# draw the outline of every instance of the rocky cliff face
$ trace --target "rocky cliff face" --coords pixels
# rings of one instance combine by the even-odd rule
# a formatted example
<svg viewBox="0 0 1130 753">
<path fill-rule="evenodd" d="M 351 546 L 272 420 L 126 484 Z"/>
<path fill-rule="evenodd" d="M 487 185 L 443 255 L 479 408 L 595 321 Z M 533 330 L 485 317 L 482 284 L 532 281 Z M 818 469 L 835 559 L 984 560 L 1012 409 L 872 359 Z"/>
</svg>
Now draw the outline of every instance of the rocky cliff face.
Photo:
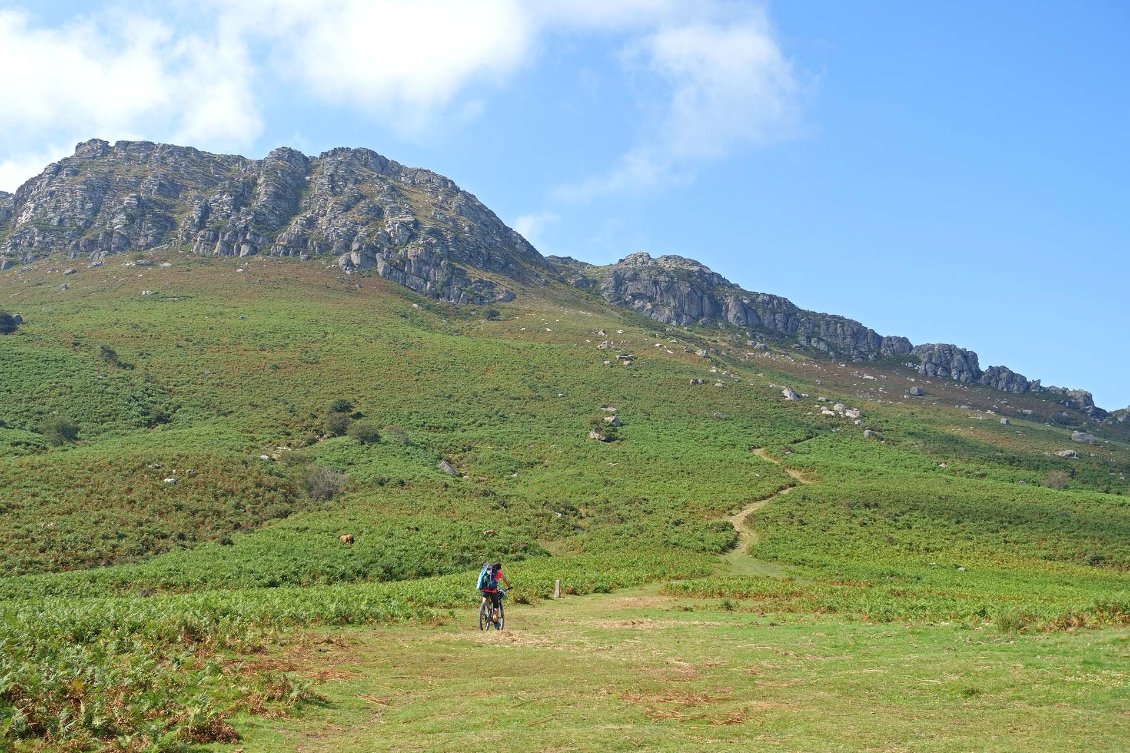
<svg viewBox="0 0 1130 753">
<path fill-rule="evenodd" d="M 948 378 L 964 383 L 975 383 L 981 378 L 982 373 L 979 367 L 977 354 L 950 344 L 924 344 L 913 347 L 912 354 L 920 360 L 919 372 L 927 377 Z"/>
<path fill-rule="evenodd" d="M 0 227 L 7 223 L 11 216 L 14 205 L 14 195 L 0 190 Z"/>
<path fill-rule="evenodd" d="M 678 325 L 724 323 L 778 337 L 793 339 L 798 343 L 837 357 L 870 359 L 909 353 L 912 345 L 906 338 L 881 336 L 858 322 L 842 317 L 803 310 L 781 297 L 743 290 L 696 261 L 677 256 L 652 257 L 643 252 L 630 255 L 614 265 L 598 267 L 563 258 L 551 258 L 560 273 L 575 286 L 599 292 L 608 303 L 633 309 L 661 322 Z"/>
<path fill-rule="evenodd" d="M 190 148 L 155 143 L 90 141 L 78 145 L 74 155 L 49 166 L 41 175 L 22 186 L 14 196 L 0 193 L 0 266 L 24 262 L 58 250 L 95 261 L 109 254 L 176 245 L 198 254 L 240 256 L 259 254 L 334 258 L 346 271 L 367 270 L 426 295 L 460 303 L 482 303 L 511 298 L 513 294 L 482 273 L 522 280 L 547 269 L 541 255 L 474 197 L 447 179 L 429 171 L 404 167 L 367 149 L 335 149 L 313 158 L 287 148 L 276 149 L 262 160 L 210 154 Z"/>
</svg>

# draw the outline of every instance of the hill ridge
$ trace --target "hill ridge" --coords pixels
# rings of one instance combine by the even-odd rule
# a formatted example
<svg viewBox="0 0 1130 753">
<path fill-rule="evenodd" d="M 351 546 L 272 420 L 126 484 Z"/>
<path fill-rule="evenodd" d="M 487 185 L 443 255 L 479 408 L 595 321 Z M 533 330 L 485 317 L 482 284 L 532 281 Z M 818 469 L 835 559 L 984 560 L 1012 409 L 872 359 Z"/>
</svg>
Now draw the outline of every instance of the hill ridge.
<svg viewBox="0 0 1130 753">
<path fill-rule="evenodd" d="M 444 176 L 425 169 L 406 167 L 367 148 L 335 147 L 313 158 L 289 147 L 276 147 L 260 160 L 153 142 L 92 139 L 77 144 L 73 155 L 52 164 L 12 194 L 0 191 L 0 271 L 58 251 L 95 263 L 112 254 L 173 246 L 197 255 L 234 256 L 274 255 L 333 259 L 346 273 L 371 272 L 416 292 L 453 303 L 483 305 L 511 300 L 522 285 L 560 279 L 596 295 L 611 305 L 631 309 L 665 324 L 730 326 L 746 330 L 754 347 L 754 332 L 836 359 L 914 358 L 921 374 L 1013 393 L 1048 392 L 1061 396 L 1063 405 L 1100 420 L 1108 417 L 1087 391 L 1044 386 L 1003 365 L 981 370 L 976 353 L 947 343 L 912 344 L 906 337 L 881 335 L 857 321 L 842 316 L 805 310 L 783 297 L 745 290 L 690 257 L 636 252 L 604 268 L 566 257 L 545 257 L 475 197 Z"/>
</svg>

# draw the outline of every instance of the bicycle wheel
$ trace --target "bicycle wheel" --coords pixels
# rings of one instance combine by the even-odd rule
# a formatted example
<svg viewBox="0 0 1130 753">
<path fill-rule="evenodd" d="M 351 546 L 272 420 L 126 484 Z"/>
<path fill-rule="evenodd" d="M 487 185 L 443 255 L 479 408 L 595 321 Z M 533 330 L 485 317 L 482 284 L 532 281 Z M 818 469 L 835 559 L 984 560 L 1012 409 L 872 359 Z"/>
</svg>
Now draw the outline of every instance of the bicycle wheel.
<svg viewBox="0 0 1130 753">
<path fill-rule="evenodd" d="M 494 626 L 496 630 L 502 630 L 504 626 L 504 609 L 501 600 L 496 611 L 497 622 Z"/>
<path fill-rule="evenodd" d="M 481 603 L 479 613 L 479 624 L 480 630 L 488 630 L 491 626 L 491 604 L 489 598 Z"/>
</svg>

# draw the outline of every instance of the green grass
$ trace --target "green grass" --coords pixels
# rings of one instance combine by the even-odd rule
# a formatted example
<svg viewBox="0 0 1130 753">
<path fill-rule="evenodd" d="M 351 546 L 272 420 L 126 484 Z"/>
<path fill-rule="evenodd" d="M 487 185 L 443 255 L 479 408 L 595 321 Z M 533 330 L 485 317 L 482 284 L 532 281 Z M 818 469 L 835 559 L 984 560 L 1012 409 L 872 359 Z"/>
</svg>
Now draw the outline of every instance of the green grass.
<svg viewBox="0 0 1130 753">
<path fill-rule="evenodd" d="M 0 554 L 0 745 L 172 750 L 227 736 L 231 715 L 310 707 L 303 671 L 256 673 L 244 669 L 291 642 L 295 626 L 391 623 L 469 649 L 450 660 L 468 666 L 479 646 L 445 626 L 447 609 L 473 608 L 472 574 L 485 559 L 502 559 L 517 576 L 522 600 L 539 602 L 562 577 L 568 593 L 592 593 L 659 583 L 664 620 L 688 621 L 675 643 L 724 645 L 754 663 L 734 637 L 770 613 L 792 626 L 791 641 L 817 629 L 870 647 L 882 630 L 898 636 L 883 661 L 927 668 L 958 635 L 994 636 L 983 660 L 991 673 L 1008 676 L 1008 639 L 1054 647 L 1052 661 L 1074 661 L 1129 621 L 1130 447 L 1123 431 L 1067 416 L 1104 440 L 1070 461 L 1052 454 L 1070 444 L 1070 428 L 1040 420 L 1060 413 L 1051 399 L 930 383 L 927 401 L 901 397 L 913 374 L 899 364 L 835 364 L 783 350 L 749 352 L 742 332 L 664 327 L 557 284 L 523 291 L 512 304 L 460 308 L 429 301 L 372 278 L 346 277 L 314 265 L 273 258 L 200 259 L 169 253 L 170 267 L 124 267 L 119 259 L 70 277 L 62 292 L 48 262 L 0 275 L 7 308 L 25 316 L 17 333 L 0 337 Z M 661 691 L 627 689 L 661 667 L 656 651 L 575 620 L 562 629 L 583 646 L 620 645 L 639 654 L 610 664 L 591 710 L 573 701 L 555 728 L 576 748 L 612 742 L 615 729 L 653 749 L 727 748 L 752 719 L 769 749 L 869 749 L 882 747 L 843 701 L 850 736 L 829 745 L 813 700 L 796 713 L 750 714 L 744 701 L 663 700 Z M 940 730 L 941 697 L 880 694 L 893 748 L 924 749 L 900 717 Z M 427 702 L 401 720 L 422 735 L 449 721 L 461 695 Z M 1057 731 L 1034 714 L 1011 716 L 998 698 L 989 719 L 1032 723 L 1031 739 L 1054 749 Z M 751 557 L 727 518 L 759 501 Z M 575 673 L 522 657 L 545 676 L 531 681 L 590 689 Z M 816 395 L 863 409 L 862 425 L 820 414 Z M 623 424 L 614 443 L 587 439 L 592 420 L 615 413 Z M 820 675 L 830 698 L 848 697 L 851 652 L 842 673 Z M 1109 703 L 1089 688 L 1076 709 L 1083 720 Z M 960 704 L 984 703 L 987 686 L 969 684 Z M 376 428 L 376 442 L 349 437 L 348 424 Z M 717 607 L 724 613 L 703 626 L 685 615 Z M 813 397 L 788 404 L 779 395 L 784 383 Z M 541 603 L 528 620 L 552 620 L 559 606 Z M 77 427 L 77 440 L 59 442 L 58 420 Z M 309 492 L 317 474 L 335 481 L 326 494 Z M 908 648 L 925 630 L 929 661 Z M 687 661 L 725 686 L 702 656 Z M 518 712 L 503 729 L 520 730 L 532 720 Z M 433 750 L 466 742 L 438 736 Z M 585 600 L 593 620 L 607 607 Z M 969 747 L 973 732 L 946 749 Z"/>
<path fill-rule="evenodd" d="M 324 698 L 286 720 L 238 719 L 245 739 L 213 750 L 282 751 L 307 749 L 456 751 L 484 745 L 501 750 L 792 751 L 904 750 L 935 751 L 1122 750 L 1130 725 L 1124 713 L 1127 697 L 1126 630 L 1093 631 L 1084 636 L 1059 634 L 1017 637 L 992 630 L 958 630 L 948 627 L 858 623 L 814 615 L 759 615 L 725 602 L 662 599 L 643 592 L 607 597 L 584 597 L 509 609 L 506 632 L 479 633 L 468 608 L 432 627 L 347 629 L 306 633 L 273 658 L 296 674 L 324 680 L 314 690 Z"/>
</svg>

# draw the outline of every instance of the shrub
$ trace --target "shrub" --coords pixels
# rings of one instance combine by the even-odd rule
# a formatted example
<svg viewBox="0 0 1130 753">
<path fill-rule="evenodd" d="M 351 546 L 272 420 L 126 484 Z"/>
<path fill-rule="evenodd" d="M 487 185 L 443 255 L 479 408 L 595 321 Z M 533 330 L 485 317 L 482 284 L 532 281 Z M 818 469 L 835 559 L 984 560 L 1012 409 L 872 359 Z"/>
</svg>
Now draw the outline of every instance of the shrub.
<svg viewBox="0 0 1130 753">
<path fill-rule="evenodd" d="M 486 310 L 485 314 L 485 318 L 489 321 L 498 321 L 501 316 L 500 312 L 496 309 L 491 308 Z"/>
<path fill-rule="evenodd" d="M 1069 477 L 1065 471 L 1059 470 L 1054 470 L 1049 473 L 1045 480 L 1045 485 L 1050 488 L 1060 490 L 1066 489 L 1068 485 Z"/>
<path fill-rule="evenodd" d="M 412 443 L 405 430 L 399 426 L 394 425 L 385 427 L 385 438 L 397 444 L 404 445 Z"/>
<path fill-rule="evenodd" d="M 119 357 L 115 350 L 111 347 L 103 344 L 99 346 L 98 355 L 100 359 L 110 364 L 115 365 L 119 365 Z"/>
<path fill-rule="evenodd" d="M 80 428 L 73 422 L 60 416 L 46 421 L 39 431 L 45 438 L 48 443 L 54 446 L 77 442 Z"/>
<path fill-rule="evenodd" d="M 327 416 L 326 423 L 326 432 L 332 436 L 341 436 L 345 435 L 349 427 L 351 420 L 349 416 L 343 413 L 332 412 Z"/>
<path fill-rule="evenodd" d="M 330 402 L 329 411 L 333 413 L 338 413 L 347 414 L 353 410 L 353 406 L 352 402 L 346 399 L 340 398 Z"/>
<path fill-rule="evenodd" d="M 307 472 L 303 484 L 308 496 L 313 500 L 322 501 L 327 501 L 338 495 L 348 479 L 346 475 L 322 466 L 312 466 Z"/>
<path fill-rule="evenodd" d="M 996 616 L 996 625 L 999 631 L 1007 634 L 1021 632 L 1030 624 L 1031 620 L 1029 616 L 1019 611 L 1009 610 L 1001 613 Z"/>
<path fill-rule="evenodd" d="M 368 444 L 380 442 L 380 435 L 377 426 L 371 422 L 365 421 L 354 422 L 349 428 L 348 431 L 349 436 L 361 444 Z"/>
<path fill-rule="evenodd" d="M 0 334 L 11 334 L 17 330 L 19 323 L 15 316 L 7 312 L 0 311 Z"/>
</svg>

